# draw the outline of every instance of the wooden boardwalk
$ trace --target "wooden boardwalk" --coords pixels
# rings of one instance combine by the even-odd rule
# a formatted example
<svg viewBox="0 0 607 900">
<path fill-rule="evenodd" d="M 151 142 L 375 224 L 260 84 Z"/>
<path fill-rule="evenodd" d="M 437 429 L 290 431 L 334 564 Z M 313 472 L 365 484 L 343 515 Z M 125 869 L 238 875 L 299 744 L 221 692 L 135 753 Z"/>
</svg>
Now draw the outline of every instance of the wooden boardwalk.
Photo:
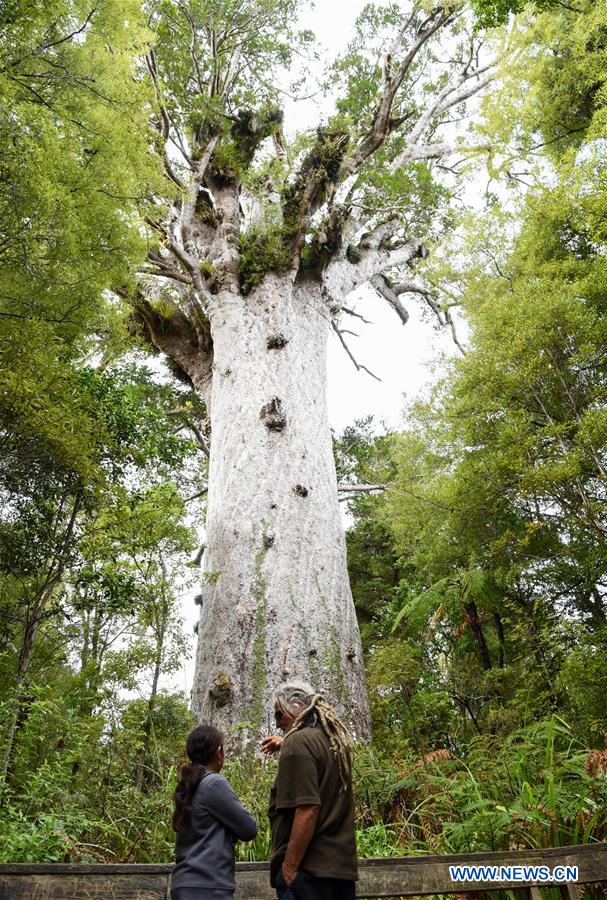
<svg viewBox="0 0 607 900">
<path fill-rule="evenodd" d="M 583 845 L 541 850 L 361 860 L 357 893 L 358 898 L 384 898 L 471 893 L 502 889 L 524 890 L 532 900 L 541 900 L 540 883 L 531 881 L 493 882 L 455 882 L 451 879 L 449 865 L 519 866 L 578 866 L 577 883 L 564 884 L 559 887 L 567 900 L 580 900 L 580 886 L 602 882 L 607 888 L 607 844 Z M 0 900 L 167 900 L 170 896 L 170 865 L 136 865 L 0 864 Z M 268 863 L 238 863 L 236 900 L 274 900 L 276 894 L 269 886 Z"/>
</svg>

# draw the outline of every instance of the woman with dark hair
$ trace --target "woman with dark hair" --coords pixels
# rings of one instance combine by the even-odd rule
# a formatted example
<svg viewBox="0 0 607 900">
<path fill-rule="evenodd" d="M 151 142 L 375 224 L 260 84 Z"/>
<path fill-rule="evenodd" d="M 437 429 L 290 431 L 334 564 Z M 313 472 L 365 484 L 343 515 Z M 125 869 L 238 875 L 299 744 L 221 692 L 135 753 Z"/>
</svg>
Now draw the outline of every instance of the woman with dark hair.
<svg viewBox="0 0 607 900">
<path fill-rule="evenodd" d="M 210 725 L 202 724 L 193 729 L 188 736 L 186 748 L 190 763 L 181 767 L 179 780 L 173 796 L 175 807 L 172 826 L 176 832 L 176 861 L 171 880 L 171 900 L 232 900 L 235 888 L 234 844 L 237 840 L 250 841 L 257 835 L 257 823 L 251 814 L 243 807 L 226 779 L 219 774 L 224 762 L 223 736 L 219 730 Z"/>
</svg>

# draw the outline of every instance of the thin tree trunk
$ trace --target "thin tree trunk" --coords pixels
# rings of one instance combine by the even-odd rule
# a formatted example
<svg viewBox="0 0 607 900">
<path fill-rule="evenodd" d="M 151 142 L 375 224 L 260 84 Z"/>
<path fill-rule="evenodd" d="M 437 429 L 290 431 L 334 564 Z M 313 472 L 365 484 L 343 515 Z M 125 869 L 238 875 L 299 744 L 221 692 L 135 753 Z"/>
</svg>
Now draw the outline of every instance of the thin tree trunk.
<svg viewBox="0 0 607 900">
<path fill-rule="evenodd" d="M 498 661 L 497 663 L 499 668 L 503 668 L 505 661 L 505 639 L 503 625 L 500 615 L 496 612 L 493 612 L 493 619 L 496 631 L 498 642 Z"/>
<path fill-rule="evenodd" d="M 272 690 L 284 680 L 305 679 L 334 702 L 358 737 L 369 736 L 369 722 L 360 639 L 347 573 L 345 547 L 326 404 L 326 348 L 329 325 L 328 313 L 316 282 L 291 287 L 290 278 L 273 275 L 247 297 L 232 296 L 223 300 L 210 315 L 214 356 L 211 411 L 212 438 L 202 597 L 193 705 L 198 718 L 219 724 L 233 744 L 247 747 L 274 728 Z"/>
<path fill-rule="evenodd" d="M 592 623 L 593 628 L 598 631 L 604 627 L 607 621 L 605 600 L 596 587 L 591 591 L 590 603 L 590 607 Z"/>
<path fill-rule="evenodd" d="M 151 691 L 147 706 L 146 717 L 143 729 L 143 742 L 139 751 L 136 775 L 136 786 L 139 791 L 143 790 L 145 763 L 148 755 L 150 738 L 153 716 L 158 689 L 159 678 L 161 672 L 169 610 L 164 600 L 159 619 L 159 626 L 157 634 L 157 643 L 153 678 Z"/>
<path fill-rule="evenodd" d="M 491 661 L 487 645 L 482 628 L 476 605 L 474 601 L 463 604 L 466 612 L 481 665 L 485 671 L 492 669 Z"/>
</svg>

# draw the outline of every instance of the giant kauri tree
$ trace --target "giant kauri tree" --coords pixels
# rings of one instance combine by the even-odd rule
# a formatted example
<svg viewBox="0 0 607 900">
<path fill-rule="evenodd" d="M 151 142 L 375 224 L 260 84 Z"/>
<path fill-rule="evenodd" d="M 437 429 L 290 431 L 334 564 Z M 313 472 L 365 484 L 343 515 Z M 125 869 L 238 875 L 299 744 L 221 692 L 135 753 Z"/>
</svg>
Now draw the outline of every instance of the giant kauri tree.
<svg viewBox="0 0 607 900">
<path fill-rule="evenodd" d="M 208 423 L 202 442 L 211 445 L 197 662 L 192 701 L 197 714 L 237 733 L 244 746 L 264 732 L 271 722 L 273 686 L 286 678 L 305 677 L 329 695 L 361 738 L 370 733 L 359 632 L 347 576 L 345 550 L 326 401 L 327 339 L 333 328 L 347 349 L 343 317 L 352 314 L 346 299 L 356 289 L 369 284 L 406 321 L 402 295 L 412 291 L 432 302 L 412 276 L 411 267 L 425 252 L 445 190 L 432 171 L 454 152 L 441 127 L 462 117 L 466 101 L 485 86 L 493 74 L 463 3 L 420 0 L 362 11 L 349 50 L 336 63 L 331 76 L 340 95 L 333 112 L 313 133 L 287 140 L 279 101 L 284 73 L 301 49 L 306 54 L 312 35 L 296 32 L 298 0 L 163 0 L 147 6 L 148 23 L 156 38 L 145 59 L 156 97 L 157 150 L 163 158 L 167 189 L 148 221 L 150 240 L 147 264 L 129 293 L 142 334 L 167 357 L 173 371 L 193 384 L 206 404 Z"/>
</svg>

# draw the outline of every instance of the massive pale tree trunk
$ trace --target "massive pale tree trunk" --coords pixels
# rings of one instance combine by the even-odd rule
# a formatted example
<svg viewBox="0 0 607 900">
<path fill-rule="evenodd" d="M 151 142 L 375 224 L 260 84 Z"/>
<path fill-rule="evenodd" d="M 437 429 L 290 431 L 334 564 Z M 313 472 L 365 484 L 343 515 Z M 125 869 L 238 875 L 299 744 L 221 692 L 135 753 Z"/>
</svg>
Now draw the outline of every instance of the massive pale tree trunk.
<svg viewBox="0 0 607 900">
<path fill-rule="evenodd" d="M 360 32 L 361 47 L 352 49 L 354 96 L 346 104 L 367 102 L 355 93 L 359 55 L 369 55 L 373 100 L 348 114 L 353 125 L 318 128 L 289 158 L 269 72 L 285 58 L 297 0 L 270 0 L 263 7 L 250 0 L 231 3 L 229 16 L 221 0 L 203 4 L 176 2 L 168 27 L 159 16 L 150 20 L 161 37 L 146 61 L 158 98 L 156 125 L 166 175 L 177 194 L 147 219 L 154 240 L 132 304 L 145 337 L 166 355 L 175 371 L 190 380 L 206 403 L 210 428 L 196 432 L 205 451 L 210 450 L 206 540 L 193 703 L 198 716 L 220 724 L 240 746 L 250 746 L 272 726 L 271 689 L 283 679 L 304 678 L 329 695 L 358 737 L 368 737 L 370 729 L 359 635 L 347 575 L 345 550 L 326 404 L 326 347 L 331 327 L 347 348 L 343 322 L 348 294 L 366 283 L 390 304 L 404 324 L 408 315 L 400 297 L 412 293 L 424 299 L 444 323 L 450 318 L 407 267 L 424 254 L 423 238 L 398 194 L 387 203 L 377 185 L 398 183 L 406 166 L 429 168 L 453 151 L 434 136 L 439 124 L 489 80 L 492 67 L 479 64 L 479 38 L 461 29 L 452 58 L 443 59 L 434 95 L 419 81 L 433 57 L 427 46 L 461 16 L 460 2 L 410 2 L 386 15 L 392 41 L 374 48 Z M 382 148 L 379 179 L 372 174 L 373 156 Z"/>
<path fill-rule="evenodd" d="M 289 275 L 270 276 L 247 297 L 237 294 L 209 313 L 214 351 L 211 409 L 212 442 L 201 614 L 193 706 L 201 718 L 220 723 L 222 727 L 242 725 L 244 738 L 273 726 L 272 688 L 286 679 L 304 678 L 333 697 L 359 736 L 368 735 L 368 715 L 359 635 L 348 578 L 326 401 L 326 351 L 330 314 L 317 282 L 310 280 L 294 284 Z"/>
</svg>

